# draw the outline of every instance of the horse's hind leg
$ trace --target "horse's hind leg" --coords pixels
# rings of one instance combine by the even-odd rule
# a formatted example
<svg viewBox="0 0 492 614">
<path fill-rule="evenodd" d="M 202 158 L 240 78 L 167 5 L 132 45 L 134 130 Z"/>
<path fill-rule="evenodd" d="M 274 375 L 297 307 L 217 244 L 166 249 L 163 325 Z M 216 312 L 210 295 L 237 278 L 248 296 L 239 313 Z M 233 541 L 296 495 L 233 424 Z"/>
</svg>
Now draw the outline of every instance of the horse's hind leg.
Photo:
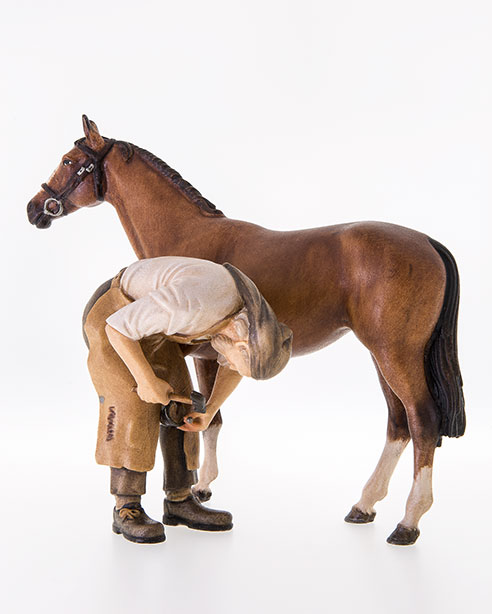
<svg viewBox="0 0 492 614">
<path fill-rule="evenodd" d="M 218 471 L 217 454 L 216 452 L 218 436 L 222 425 L 222 418 L 219 410 L 211 422 L 208 428 L 203 432 L 204 456 L 203 462 L 199 472 L 199 481 L 193 488 L 194 494 L 202 501 L 206 501 L 210 499 L 212 494 L 210 487 L 210 483 L 218 477 Z M 194 359 L 200 392 L 208 399 L 211 394 L 215 380 L 218 367 L 218 363 L 214 360 Z"/>
<path fill-rule="evenodd" d="M 401 400 L 406 410 L 409 431 L 413 442 L 414 452 L 414 475 L 412 488 L 407 500 L 405 516 L 387 540 L 390 544 L 403 545 L 410 545 L 416 541 L 420 533 L 418 526 L 420 519 L 425 512 L 429 510 L 433 502 L 432 491 L 432 468 L 435 449 L 439 439 L 439 432 L 440 416 L 428 389 L 424 369 L 423 356 L 417 356 L 413 360 L 409 358 L 405 360 L 389 360 L 379 363 L 382 372 L 386 380 Z"/>
<path fill-rule="evenodd" d="M 400 400 L 391 389 L 383 377 L 378 366 L 375 361 L 376 368 L 381 386 L 388 406 L 388 421 L 386 442 L 381 456 L 373 473 L 364 487 L 359 501 L 354 505 L 349 513 L 345 518 L 345 522 L 360 524 L 368 523 L 374 520 L 376 513 L 374 509 L 375 504 L 386 496 L 390 480 L 398 461 L 410 438 L 405 408 Z"/>
</svg>

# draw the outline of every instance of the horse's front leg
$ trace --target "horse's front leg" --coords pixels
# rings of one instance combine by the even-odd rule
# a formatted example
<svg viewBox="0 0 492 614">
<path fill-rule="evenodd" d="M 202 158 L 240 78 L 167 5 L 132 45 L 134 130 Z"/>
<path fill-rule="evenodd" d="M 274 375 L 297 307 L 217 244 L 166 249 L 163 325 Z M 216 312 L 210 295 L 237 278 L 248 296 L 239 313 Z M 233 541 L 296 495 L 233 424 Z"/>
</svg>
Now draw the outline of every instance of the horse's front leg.
<svg viewBox="0 0 492 614">
<path fill-rule="evenodd" d="M 199 474 L 199 481 L 193 488 L 194 494 L 202 501 L 206 501 L 210 499 L 212 494 L 210 487 L 210 483 L 218 477 L 218 466 L 216 449 L 218 437 L 222 424 L 222 419 L 220 409 L 211 422 L 208 428 L 203 432 L 204 452 L 204 459 Z M 215 360 L 194 358 L 194 362 L 200 391 L 208 400 L 211 394 L 219 365 Z"/>
<path fill-rule="evenodd" d="M 222 424 L 222 419 L 220 410 L 219 410 L 208 427 L 203 433 L 204 453 L 203 463 L 200 469 L 199 476 L 199 481 L 193 488 L 194 494 L 203 502 L 209 500 L 212 495 L 210 487 L 211 482 L 217 478 L 218 474 L 217 449 L 217 443 L 218 437 Z"/>
</svg>

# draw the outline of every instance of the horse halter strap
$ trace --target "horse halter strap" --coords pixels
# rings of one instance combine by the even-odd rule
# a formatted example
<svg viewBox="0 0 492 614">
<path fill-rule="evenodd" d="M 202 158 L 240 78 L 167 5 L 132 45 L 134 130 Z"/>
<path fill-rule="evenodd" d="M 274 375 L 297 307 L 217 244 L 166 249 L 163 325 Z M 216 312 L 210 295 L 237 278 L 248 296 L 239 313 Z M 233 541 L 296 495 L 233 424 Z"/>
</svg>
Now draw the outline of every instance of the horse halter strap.
<svg viewBox="0 0 492 614">
<path fill-rule="evenodd" d="M 103 149 L 99 151 L 93 150 L 84 143 L 85 138 L 75 141 L 74 145 L 84 153 L 86 154 L 87 158 L 76 172 L 62 189 L 57 192 L 45 183 L 41 186 L 50 197 L 45 200 L 43 209 L 44 213 L 52 217 L 58 217 L 66 214 L 64 202 L 71 204 L 68 197 L 89 174 L 93 174 L 95 197 L 100 201 L 104 200 L 102 161 L 112 148 L 116 141 L 112 139 L 107 140 Z M 59 207 L 55 212 L 51 211 L 48 207 L 50 203 L 54 203 Z"/>
</svg>

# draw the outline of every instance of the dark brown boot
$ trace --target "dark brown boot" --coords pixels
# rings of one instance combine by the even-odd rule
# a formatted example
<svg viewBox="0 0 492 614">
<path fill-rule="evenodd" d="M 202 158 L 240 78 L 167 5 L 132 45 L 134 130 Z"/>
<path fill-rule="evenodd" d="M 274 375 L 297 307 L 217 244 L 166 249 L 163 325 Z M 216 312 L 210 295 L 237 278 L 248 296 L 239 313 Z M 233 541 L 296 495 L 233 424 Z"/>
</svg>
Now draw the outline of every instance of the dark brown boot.
<svg viewBox="0 0 492 614">
<path fill-rule="evenodd" d="M 163 523 L 167 525 L 184 525 L 190 528 L 207 531 L 226 531 L 232 529 L 233 525 L 232 520 L 232 516 L 229 512 L 211 509 L 204 507 L 191 493 L 184 501 L 172 501 L 168 499 L 164 499 L 164 508 Z"/>
<path fill-rule="evenodd" d="M 132 502 L 124 505 L 118 511 L 115 506 L 113 513 L 113 523 L 112 528 L 114 533 L 123 535 L 127 540 L 138 543 L 158 543 L 162 542 L 166 539 L 163 525 L 159 522 L 152 519 L 147 515 L 139 503 Z"/>
</svg>

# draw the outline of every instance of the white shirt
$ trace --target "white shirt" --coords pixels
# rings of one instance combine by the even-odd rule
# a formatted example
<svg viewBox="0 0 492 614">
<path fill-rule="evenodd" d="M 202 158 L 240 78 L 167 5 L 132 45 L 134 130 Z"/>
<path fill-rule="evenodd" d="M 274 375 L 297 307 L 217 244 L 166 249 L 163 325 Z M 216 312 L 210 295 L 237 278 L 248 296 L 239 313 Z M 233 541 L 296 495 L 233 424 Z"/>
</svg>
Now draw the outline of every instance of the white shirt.
<svg viewBox="0 0 492 614">
<path fill-rule="evenodd" d="M 198 336 L 240 308 L 242 303 L 233 278 L 223 266 L 209 261 L 193 258 L 167 256 L 140 260 L 130 265 L 124 272 L 121 278 L 121 288 L 126 295 L 134 301 L 108 317 L 106 322 L 122 334 L 134 340 L 138 340 L 156 333 L 168 335 L 180 334 L 188 336 Z"/>
</svg>

